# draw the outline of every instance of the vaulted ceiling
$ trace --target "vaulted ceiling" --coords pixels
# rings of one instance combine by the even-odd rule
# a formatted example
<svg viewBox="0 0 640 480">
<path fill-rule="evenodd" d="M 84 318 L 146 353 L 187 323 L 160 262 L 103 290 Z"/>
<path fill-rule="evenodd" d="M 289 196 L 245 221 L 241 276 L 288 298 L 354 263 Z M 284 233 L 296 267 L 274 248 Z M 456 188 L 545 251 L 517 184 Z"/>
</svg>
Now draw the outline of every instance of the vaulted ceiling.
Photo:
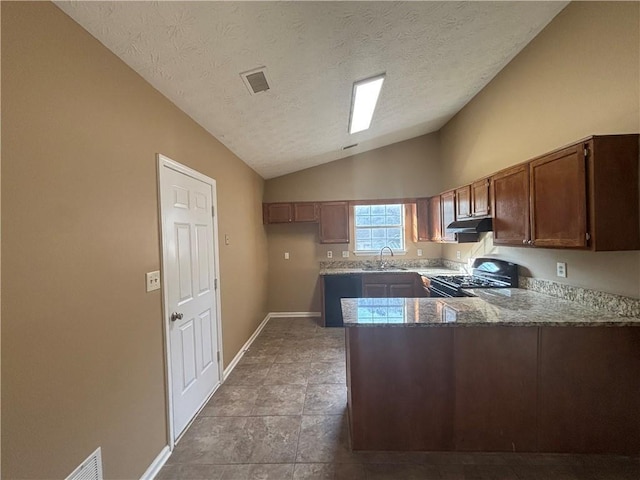
<svg viewBox="0 0 640 480">
<path fill-rule="evenodd" d="M 150 83 L 265 178 L 271 178 L 414 137 L 440 129 L 564 8 L 568 2 L 237 2 L 60 2 L 56 4 Z M 385 72 L 386 79 L 370 129 L 350 136 L 348 128 L 353 82 Z M 271 89 L 251 96 L 239 73 L 265 66 Z M 346 150 L 341 149 L 356 142 L 359 146 Z"/>
</svg>

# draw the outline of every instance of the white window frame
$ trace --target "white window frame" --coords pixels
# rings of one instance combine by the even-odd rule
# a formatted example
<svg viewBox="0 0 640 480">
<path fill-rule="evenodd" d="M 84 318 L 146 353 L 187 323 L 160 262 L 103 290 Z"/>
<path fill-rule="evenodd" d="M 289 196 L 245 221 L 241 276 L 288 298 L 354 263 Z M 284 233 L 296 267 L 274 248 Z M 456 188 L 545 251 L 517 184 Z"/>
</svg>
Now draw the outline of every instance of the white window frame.
<svg viewBox="0 0 640 480">
<path fill-rule="evenodd" d="M 376 250 L 358 250 L 357 231 L 358 228 L 370 228 L 374 229 L 379 228 L 397 228 L 399 225 L 381 225 L 361 227 L 357 227 L 356 216 L 356 208 L 364 206 L 374 207 L 375 206 L 398 205 L 401 207 L 401 223 L 399 226 L 401 230 L 402 242 L 402 248 L 398 249 L 391 247 L 394 255 L 406 255 L 407 251 L 407 234 L 406 227 L 407 217 L 406 219 L 407 212 L 406 205 L 398 203 L 385 203 L 387 204 L 373 203 L 369 204 L 365 203 L 361 203 L 353 206 L 353 252 L 355 256 L 371 256 L 380 254 L 380 249 Z M 389 250 L 385 249 L 383 253 L 385 256 L 390 255 Z"/>
</svg>

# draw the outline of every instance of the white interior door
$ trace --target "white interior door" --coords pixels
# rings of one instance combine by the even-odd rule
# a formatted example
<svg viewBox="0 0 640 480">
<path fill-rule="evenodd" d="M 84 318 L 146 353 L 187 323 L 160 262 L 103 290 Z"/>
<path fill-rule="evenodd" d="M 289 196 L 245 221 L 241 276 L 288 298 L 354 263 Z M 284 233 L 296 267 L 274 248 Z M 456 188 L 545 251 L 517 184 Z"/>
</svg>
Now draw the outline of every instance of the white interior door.
<svg viewBox="0 0 640 480">
<path fill-rule="evenodd" d="M 217 255 L 214 214 L 215 210 L 215 181 L 194 172 L 199 178 L 192 176 L 187 168 L 176 169 L 168 159 L 160 157 L 160 172 L 163 242 L 163 261 L 166 324 L 167 332 L 170 393 L 169 398 L 173 439 L 177 439 L 220 383 L 221 379 L 219 356 L 219 314 L 217 288 Z"/>
</svg>

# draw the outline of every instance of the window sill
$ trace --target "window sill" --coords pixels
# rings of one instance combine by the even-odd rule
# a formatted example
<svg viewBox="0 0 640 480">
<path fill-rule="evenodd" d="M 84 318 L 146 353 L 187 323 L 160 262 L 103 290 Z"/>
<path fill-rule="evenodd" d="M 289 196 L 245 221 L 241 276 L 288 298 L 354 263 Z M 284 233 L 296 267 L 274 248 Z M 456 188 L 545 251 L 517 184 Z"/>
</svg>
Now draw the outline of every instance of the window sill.
<svg viewBox="0 0 640 480">
<path fill-rule="evenodd" d="M 380 252 L 378 251 L 353 251 L 354 256 L 380 256 Z M 393 250 L 393 256 L 403 256 L 405 255 L 409 252 L 405 250 Z M 391 256 L 386 249 L 383 257 L 391 257 Z"/>
</svg>

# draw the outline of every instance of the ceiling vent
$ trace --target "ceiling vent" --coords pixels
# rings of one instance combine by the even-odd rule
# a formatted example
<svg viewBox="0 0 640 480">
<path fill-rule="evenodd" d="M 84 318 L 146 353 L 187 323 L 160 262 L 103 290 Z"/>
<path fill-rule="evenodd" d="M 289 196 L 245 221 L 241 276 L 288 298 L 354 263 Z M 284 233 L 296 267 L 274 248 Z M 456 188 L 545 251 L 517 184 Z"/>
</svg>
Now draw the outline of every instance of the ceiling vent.
<svg viewBox="0 0 640 480">
<path fill-rule="evenodd" d="M 264 92 L 270 89 L 270 87 L 267 75 L 266 67 L 259 67 L 259 68 L 244 72 L 240 74 L 245 84 L 251 95 L 255 95 L 259 93 Z"/>
</svg>

